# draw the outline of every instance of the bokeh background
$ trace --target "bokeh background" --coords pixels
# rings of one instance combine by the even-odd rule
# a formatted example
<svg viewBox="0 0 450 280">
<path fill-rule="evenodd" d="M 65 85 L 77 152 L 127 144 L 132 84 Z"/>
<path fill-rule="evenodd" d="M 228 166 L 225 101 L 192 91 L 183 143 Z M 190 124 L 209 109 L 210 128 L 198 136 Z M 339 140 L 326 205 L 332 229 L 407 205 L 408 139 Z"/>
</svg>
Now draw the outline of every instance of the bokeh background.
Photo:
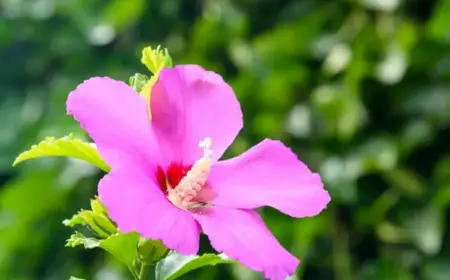
<svg viewBox="0 0 450 280">
<path fill-rule="evenodd" d="M 108 76 L 125 81 L 136 72 L 147 73 L 139 61 L 141 48 L 148 45 L 167 47 L 176 63 L 195 63 L 220 73 L 233 87 L 241 102 L 245 117 L 245 128 L 227 155 L 236 155 L 266 137 L 283 139 L 314 171 L 320 172 L 333 199 L 327 210 L 317 217 L 294 221 L 269 208 L 262 210 L 265 220 L 280 242 L 303 261 L 294 279 L 330 280 L 374 279 L 393 280 L 450 280 L 450 227 L 449 206 L 450 198 L 450 0 L 189 0 L 1 0 L 0 13 L 0 279 L 26 280 L 37 279 L 68 279 L 70 275 L 88 279 L 108 280 L 129 279 L 126 269 L 102 251 L 64 248 L 65 241 L 71 232 L 60 223 L 79 209 L 88 207 L 89 199 L 96 194 L 96 183 L 102 175 L 97 169 L 78 161 L 56 158 L 29 161 L 13 169 L 11 164 L 17 154 L 47 136 L 61 137 L 72 132 L 79 137 L 87 138 L 75 121 L 65 114 L 65 100 L 69 91 L 90 76 Z M 259 275 L 238 266 L 220 266 L 201 269 L 188 275 L 184 279 L 259 279 Z"/>
</svg>

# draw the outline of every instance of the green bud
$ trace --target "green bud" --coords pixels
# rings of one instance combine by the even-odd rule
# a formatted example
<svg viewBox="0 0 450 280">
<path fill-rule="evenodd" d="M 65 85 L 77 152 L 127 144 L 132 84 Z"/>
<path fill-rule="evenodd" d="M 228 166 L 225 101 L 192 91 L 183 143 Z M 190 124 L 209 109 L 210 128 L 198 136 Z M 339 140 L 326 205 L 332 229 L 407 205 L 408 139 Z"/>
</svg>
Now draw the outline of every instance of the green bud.
<svg viewBox="0 0 450 280">
<path fill-rule="evenodd" d="M 71 219 L 65 219 L 63 222 L 64 225 L 69 227 L 73 227 L 77 225 L 86 225 L 86 221 L 77 213 L 78 214 L 73 215 Z"/>
<path fill-rule="evenodd" d="M 86 225 L 100 237 L 106 238 L 118 232 L 116 225 L 110 220 L 107 214 L 107 210 L 103 204 L 98 200 L 98 197 L 96 197 L 90 201 L 92 210 L 81 210 L 75 215 L 70 219 L 63 220 L 63 224 L 70 227 L 73 227 L 77 225 Z"/>
<path fill-rule="evenodd" d="M 141 62 L 155 75 L 159 74 L 160 70 L 166 67 L 172 67 L 172 60 L 169 54 L 167 49 L 161 50 L 159 45 L 156 49 L 152 49 L 150 46 L 143 49 L 142 54 Z"/>
<path fill-rule="evenodd" d="M 96 213 L 99 214 L 106 216 L 107 216 L 107 210 L 105 206 L 100 202 L 97 196 L 95 196 L 95 198 L 90 200 L 91 209 Z"/>
<path fill-rule="evenodd" d="M 141 238 L 138 244 L 138 256 L 141 262 L 146 263 L 144 264 L 150 265 L 155 263 L 162 259 L 168 254 L 169 250 L 160 240 L 154 240 L 143 238 Z"/>
<path fill-rule="evenodd" d="M 98 214 L 92 211 L 86 210 L 82 210 L 79 214 L 86 222 L 87 225 L 98 235 L 103 238 L 105 238 L 117 232 L 117 229 L 111 221 L 105 216 L 101 214 Z"/>
<path fill-rule="evenodd" d="M 137 72 L 134 76 L 130 77 L 129 81 L 129 85 L 137 92 L 140 93 L 141 91 L 147 83 L 149 79 L 146 75 L 138 73 Z"/>
</svg>

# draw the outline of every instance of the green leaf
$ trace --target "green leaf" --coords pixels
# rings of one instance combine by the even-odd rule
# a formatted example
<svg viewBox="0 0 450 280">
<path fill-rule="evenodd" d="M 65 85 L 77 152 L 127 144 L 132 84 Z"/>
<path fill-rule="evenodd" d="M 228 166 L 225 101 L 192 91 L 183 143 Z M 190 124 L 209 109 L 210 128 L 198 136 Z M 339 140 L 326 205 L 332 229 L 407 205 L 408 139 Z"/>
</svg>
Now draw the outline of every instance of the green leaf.
<svg viewBox="0 0 450 280">
<path fill-rule="evenodd" d="M 75 138 L 71 133 L 70 135 L 56 140 L 54 137 L 48 137 L 37 145 L 33 145 L 29 150 L 22 153 L 17 157 L 13 164 L 13 167 L 26 160 L 43 157 L 54 156 L 58 156 L 71 157 L 86 161 L 98 167 L 106 172 L 109 172 L 110 168 L 106 162 L 100 157 L 95 144 L 85 142 Z"/>
<path fill-rule="evenodd" d="M 108 238 L 104 240 L 100 241 L 100 247 L 108 252 L 124 263 L 128 266 L 132 266 L 134 260 L 136 256 L 137 250 L 137 245 L 140 239 L 139 234 L 135 232 L 130 233 L 113 235 Z"/>
<path fill-rule="evenodd" d="M 101 240 L 94 238 L 87 237 L 80 233 L 81 232 L 77 232 L 71 236 L 67 242 L 66 247 L 75 247 L 81 245 L 83 245 L 85 249 L 101 248 L 108 252 L 125 264 L 130 267 L 131 267 L 136 256 L 137 250 L 137 245 L 140 238 L 137 232 L 133 232 L 124 234 L 118 233 L 109 237 L 105 239 Z"/>
<path fill-rule="evenodd" d="M 445 218 L 443 210 L 442 210 L 429 206 L 411 214 L 409 218 L 405 221 L 407 230 L 413 244 L 417 246 L 423 253 L 430 256 L 438 254 L 441 249 L 443 241 L 445 224 Z"/>
<path fill-rule="evenodd" d="M 391 186 L 403 192 L 402 193 L 411 197 L 422 197 L 426 189 L 423 180 L 414 172 L 405 168 L 400 167 L 384 172 L 384 177 Z"/>
<path fill-rule="evenodd" d="M 107 2 L 103 11 L 99 14 L 99 18 L 103 18 L 104 22 L 112 25 L 115 29 L 119 31 L 124 29 L 128 27 L 137 21 L 144 14 L 145 10 L 146 0 L 132 0 L 128 1 L 116 0 L 112 0 Z"/>
<path fill-rule="evenodd" d="M 450 266 L 448 265 L 450 261 L 448 258 L 444 257 L 440 257 L 440 258 L 427 261 L 421 266 L 421 276 L 423 276 L 419 279 L 436 280 L 447 280 L 450 278 L 448 278 L 450 274 Z"/>
<path fill-rule="evenodd" d="M 75 277 L 73 276 L 72 276 L 68 279 L 71 280 L 83 280 L 85 279 Z"/>
<path fill-rule="evenodd" d="M 230 259 L 223 254 L 215 255 L 217 254 L 205 254 L 200 256 L 196 255 L 183 256 L 175 252 L 171 252 L 168 256 L 159 262 L 156 266 L 155 274 L 156 280 L 172 280 L 177 278 L 193 270 L 201 267 L 206 266 L 221 264 L 226 264 L 235 263 L 235 261 Z"/>
<path fill-rule="evenodd" d="M 372 280 L 376 280 L 380 279 L 387 280 L 413 280 L 414 278 L 408 270 L 408 269 L 403 266 L 399 264 L 397 260 L 390 257 L 386 257 L 373 262 L 369 262 L 364 265 L 360 272 L 361 273 L 357 279 Z"/>
<path fill-rule="evenodd" d="M 435 5 L 434 9 L 433 14 L 430 18 L 431 19 L 428 23 L 428 33 L 431 38 L 440 41 L 448 41 L 448 22 L 450 18 L 449 14 L 450 10 L 450 0 L 442 0 Z"/>
</svg>

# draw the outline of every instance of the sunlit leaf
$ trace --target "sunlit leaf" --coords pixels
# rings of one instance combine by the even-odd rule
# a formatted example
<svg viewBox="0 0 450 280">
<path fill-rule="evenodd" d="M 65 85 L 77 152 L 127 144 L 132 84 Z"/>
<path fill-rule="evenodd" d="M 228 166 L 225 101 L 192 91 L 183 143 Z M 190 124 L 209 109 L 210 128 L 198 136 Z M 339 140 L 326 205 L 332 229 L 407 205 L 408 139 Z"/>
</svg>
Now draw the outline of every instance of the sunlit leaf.
<svg viewBox="0 0 450 280">
<path fill-rule="evenodd" d="M 68 279 L 71 280 L 83 280 L 85 279 L 75 277 L 73 276 L 72 276 Z"/>
<path fill-rule="evenodd" d="M 136 252 L 137 252 L 136 248 L 140 238 L 138 233 L 134 232 L 123 234 L 118 234 L 111 236 L 108 238 L 99 242 L 101 248 L 107 251 L 114 256 L 119 260 L 126 264 L 126 265 L 131 266 L 136 256 Z"/>
<path fill-rule="evenodd" d="M 410 219 L 406 221 L 409 236 L 414 244 L 424 253 L 428 255 L 435 255 L 440 251 L 442 244 L 444 232 L 445 219 L 444 214 L 440 209 L 436 209 L 432 207 L 428 207 L 412 215 Z"/>
<path fill-rule="evenodd" d="M 448 22 L 450 19 L 450 0 L 441 0 L 443 1 L 438 1 L 434 8 L 433 15 L 428 23 L 428 30 L 429 36 L 436 40 L 443 41 L 448 41 Z"/>
<path fill-rule="evenodd" d="M 127 1 L 115 0 L 111 0 L 113 1 L 108 1 L 108 3 L 103 11 L 103 17 L 105 21 L 113 25 L 116 29 L 120 30 L 125 28 L 132 24 L 136 21 L 142 16 L 145 11 L 146 0 L 131 0 Z"/>
<path fill-rule="evenodd" d="M 17 157 L 12 166 L 14 166 L 26 160 L 44 157 L 56 156 L 65 157 L 71 157 L 86 161 L 98 167 L 107 173 L 110 169 L 110 168 L 106 162 L 100 157 L 95 144 L 85 142 L 76 138 L 71 134 L 68 136 L 57 139 L 53 137 L 49 137 L 35 146 L 34 144 L 29 150 L 22 153 Z"/>
<path fill-rule="evenodd" d="M 155 272 L 156 280 L 171 280 L 176 279 L 181 276 L 191 271 L 204 266 L 211 266 L 219 264 L 228 264 L 236 262 L 221 254 L 218 255 L 214 254 L 205 254 L 200 256 L 196 255 L 184 256 L 174 252 L 171 252 L 168 256 L 157 264 Z"/>
</svg>

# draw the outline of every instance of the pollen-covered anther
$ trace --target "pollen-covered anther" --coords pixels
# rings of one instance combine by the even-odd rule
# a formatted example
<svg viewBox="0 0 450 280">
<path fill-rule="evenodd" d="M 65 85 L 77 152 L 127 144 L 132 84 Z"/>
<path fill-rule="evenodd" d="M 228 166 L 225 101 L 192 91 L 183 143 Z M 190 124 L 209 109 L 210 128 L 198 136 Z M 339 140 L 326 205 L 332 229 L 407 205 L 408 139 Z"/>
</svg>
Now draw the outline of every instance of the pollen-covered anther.
<svg viewBox="0 0 450 280">
<path fill-rule="evenodd" d="M 179 207 L 184 209 L 188 208 L 197 195 L 202 189 L 205 184 L 211 168 L 212 160 L 211 158 L 212 154 L 212 139 L 208 137 L 199 143 L 199 147 L 203 149 L 203 157 L 196 161 L 192 168 L 187 172 L 186 176 L 182 178 L 178 185 L 173 189 L 169 189 L 169 193 L 168 197 L 171 202 L 175 205 Z"/>
</svg>

